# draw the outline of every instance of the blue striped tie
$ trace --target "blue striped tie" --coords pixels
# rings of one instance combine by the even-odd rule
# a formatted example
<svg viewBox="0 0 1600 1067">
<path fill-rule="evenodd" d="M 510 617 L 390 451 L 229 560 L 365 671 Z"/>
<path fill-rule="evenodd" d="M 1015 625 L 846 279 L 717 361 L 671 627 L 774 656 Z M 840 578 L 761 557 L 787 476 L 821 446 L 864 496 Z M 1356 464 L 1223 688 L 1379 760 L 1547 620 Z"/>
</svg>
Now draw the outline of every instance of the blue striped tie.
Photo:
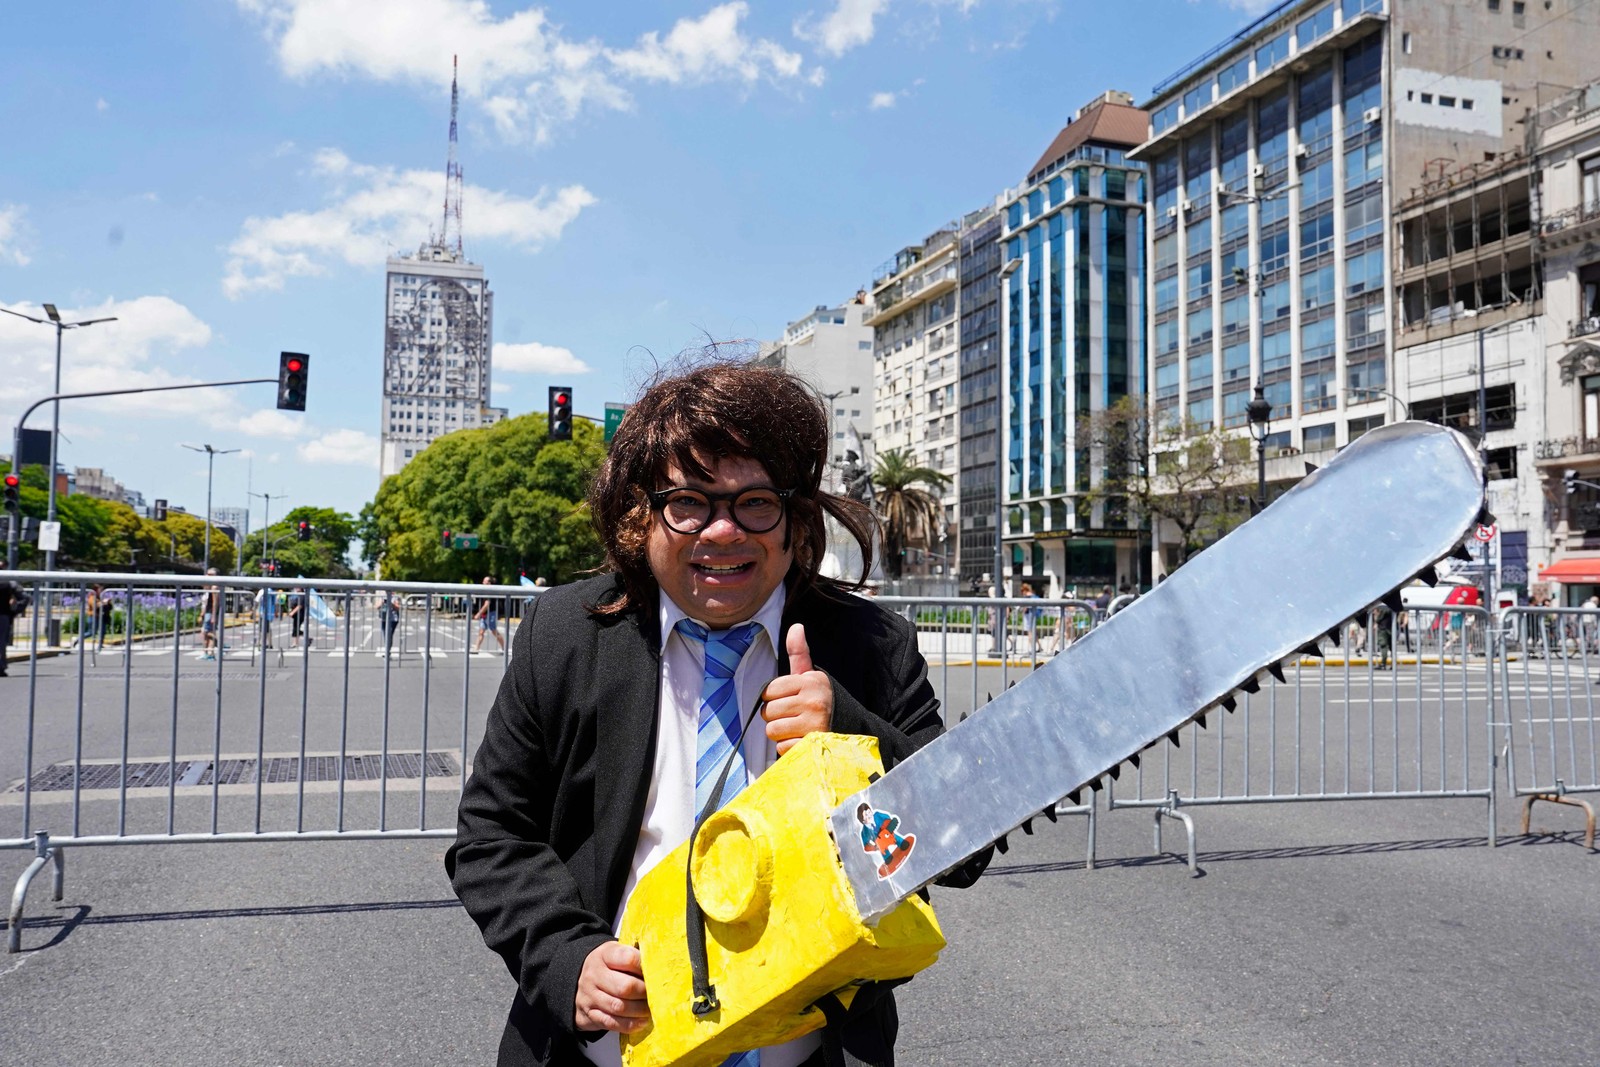
<svg viewBox="0 0 1600 1067">
<path fill-rule="evenodd" d="M 720 808 L 746 787 L 747 769 L 742 754 L 735 749 L 741 726 L 734 676 L 740 661 L 753 642 L 760 625 L 752 622 L 724 631 L 711 631 L 686 617 L 677 623 L 676 629 L 687 638 L 705 646 L 705 660 L 698 728 L 695 816 L 703 811 L 725 763 L 733 752 L 732 764 L 724 788 L 716 806 Z M 760 1050 L 751 1050 L 729 1056 L 720 1067 L 759 1067 Z"/>
<path fill-rule="evenodd" d="M 689 618 L 677 623 L 677 630 L 686 637 L 705 646 L 705 658 L 698 723 L 695 815 L 704 809 L 724 765 L 733 752 L 733 765 L 716 807 L 720 807 L 745 788 L 747 773 L 743 757 L 734 747 L 740 733 L 739 708 L 734 678 L 738 664 L 751 645 L 760 626 L 752 621 L 725 631 L 710 631 Z"/>
</svg>

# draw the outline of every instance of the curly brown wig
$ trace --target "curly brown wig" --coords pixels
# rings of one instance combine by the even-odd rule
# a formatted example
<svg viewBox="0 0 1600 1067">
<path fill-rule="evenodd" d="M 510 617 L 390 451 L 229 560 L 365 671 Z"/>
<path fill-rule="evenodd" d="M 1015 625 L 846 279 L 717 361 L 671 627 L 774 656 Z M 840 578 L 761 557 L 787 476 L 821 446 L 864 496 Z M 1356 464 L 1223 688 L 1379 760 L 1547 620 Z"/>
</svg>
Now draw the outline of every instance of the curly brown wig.
<svg viewBox="0 0 1600 1067">
<path fill-rule="evenodd" d="M 680 372 L 662 371 L 625 415 L 588 496 L 592 518 L 606 553 L 606 566 L 621 577 L 625 595 L 594 610 L 612 615 L 651 603 L 658 587 L 648 565 L 646 543 L 655 517 L 645 494 L 658 488 L 670 465 L 709 481 L 712 467 L 724 457 L 749 457 L 762 464 L 775 487 L 795 490 L 789 499 L 785 545 L 793 548 L 794 562 L 787 579 L 792 594 L 819 583 L 840 588 L 860 588 L 871 568 L 876 520 L 864 504 L 821 490 L 830 437 L 827 409 L 819 395 L 802 380 L 787 372 L 740 363 L 719 362 Z M 851 584 L 819 576 L 826 545 L 825 517 L 831 515 L 859 543 L 863 562 L 861 576 Z"/>
</svg>

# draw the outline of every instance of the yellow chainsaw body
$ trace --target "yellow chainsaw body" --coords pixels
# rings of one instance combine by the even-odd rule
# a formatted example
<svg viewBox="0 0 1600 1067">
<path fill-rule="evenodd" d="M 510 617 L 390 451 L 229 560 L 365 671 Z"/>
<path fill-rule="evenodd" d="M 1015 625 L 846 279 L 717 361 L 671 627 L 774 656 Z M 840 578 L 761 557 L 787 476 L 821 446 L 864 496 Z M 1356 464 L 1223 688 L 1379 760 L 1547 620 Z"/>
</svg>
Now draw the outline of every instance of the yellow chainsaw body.
<svg viewBox="0 0 1600 1067">
<path fill-rule="evenodd" d="M 830 832 L 829 812 L 883 771 L 875 737 L 816 732 L 801 740 L 737 797 L 706 820 L 691 850 L 687 841 L 642 877 L 628 904 L 617 936 L 640 949 L 652 1023 L 644 1031 L 622 1036 L 622 1057 L 627 1067 L 714 1067 L 732 1053 L 782 1043 L 823 1027 L 825 1019 L 813 1003 L 832 992 L 848 1005 L 859 982 L 908 977 L 933 964 L 945 942 L 930 905 L 914 895 L 872 927 L 862 921 Z M 696 898 L 705 914 L 707 963 L 720 1008 L 700 1016 L 691 1012 L 692 980 L 686 937 L 686 881 L 692 864 Z M 840 843 L 842 848 L 863 847 L 857 839 Z"/>
</svg>

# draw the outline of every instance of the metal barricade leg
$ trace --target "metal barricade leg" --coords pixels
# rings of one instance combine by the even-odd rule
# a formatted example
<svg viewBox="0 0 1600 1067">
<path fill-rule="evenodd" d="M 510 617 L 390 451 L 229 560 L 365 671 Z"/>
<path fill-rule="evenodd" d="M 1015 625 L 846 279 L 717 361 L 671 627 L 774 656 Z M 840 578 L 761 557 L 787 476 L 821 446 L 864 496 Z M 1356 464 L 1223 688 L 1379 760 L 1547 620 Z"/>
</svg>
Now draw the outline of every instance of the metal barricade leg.
<svg viewBox="0 0 1600 1067">
<path fill-rule="evenodd" d="M 1578 807 L 1584 811 L 1586 823 L 1584 842 L 1586 848 L 1591 851 L 1595 851 L 1596 816 L 1593 806 L 1586 801 L 1566 796 L 1564 792 L 1564 784 L 1560 778 L 1556 780 L 1557 791 L 1553 792 L 1533 794 L 1526 796 L 1523 807 L 1522 832 L 1525 836 L 1530 833 L 1531 821 L 1531 811 L 1534 803 L 1540 801 L 1554 804 Z"/>
<path fill-rule="evenodd" d="M 55 850 L 50 848 L 48 833 L 40 830 L 35 836 L 35 858 L 24 871 L 14 888 L 9 914 L 7 953 L 14 954 L 20 951 L 24 911 L 27 893 L 33 879 L 45 865 L 55 859 Z M 55 886 L 54 899 L 61 900 L 64 874 L 58 860 L 54 878 Z"/>
<path fill-rule="evenodd" d="M 1168 803 L 1152 809 L 1153 821 L 1154 855 L 1161 855 L 1163 851 L 1162 842 L 1162 818 L 1171 818 L 1180 821 L 1185 827 L 1187 864 L 1192 876 L 1199 876 L 1194 822 L 1188 814 L 1177 809 L 1180 803 L 1177 791 L 1169 791 Z"/>
</svg>

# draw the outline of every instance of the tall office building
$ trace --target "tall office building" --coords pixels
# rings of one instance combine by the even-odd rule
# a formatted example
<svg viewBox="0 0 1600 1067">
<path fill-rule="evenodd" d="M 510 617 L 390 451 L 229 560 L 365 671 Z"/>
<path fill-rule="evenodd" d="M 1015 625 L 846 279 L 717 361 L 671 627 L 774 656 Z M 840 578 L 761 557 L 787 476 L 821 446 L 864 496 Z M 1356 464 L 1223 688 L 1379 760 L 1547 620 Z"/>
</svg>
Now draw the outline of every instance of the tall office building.
<svg viewBox="0 0 1600 1067">
<path fill-rule="evenodd" d="M 461 230 L 462 171 L 456 159 L 458 91 L 453 78 L 444 215 L 441 230 L 422 244 L 414 255 L 389 257 L 386 264 L 383 393 L 380 417 L 380 478 L 395 473 L 436 438 L 453 431 L 491 425 L 507 414 L 490 406 L 493 296 L 481 265 L 469 262 L 464 254 Z"/>
<path fill-rule="evenodd" d="M 1271 403 L 1267 479 L 1281 485 L 1304 475 L 1301 454 L 1332 450 L 1411 407 L 1481 432 L 1476 400 L 1483 329 L 1524 313 L 1499 307 L 1539 300 L 1540 285 L 1530 246 L 1525 169 L 1515 158 L 1528 151 L 1524 119 L 1543 84 L 1582 85 L 1600 25 L 1600 9 L 1568 0 L 1290 0 L 1277 6 L 1158 86 L 1149 102 L 1151 136 L 1133 154 L 1150 165 L 1152 184 L 1151 402 L 1160 417 L 1245 430 L 1254 387 Z M 1504 459 L 1528 443 L 1515 414 L 1526 406 L 1530 382 L 1514 380 L 1539 365 L 1514 353 L 1487 361 L 1497 402 L 1481 430 L 1502 487 L 1491 486 L 1524 534 L 1538 505 Z M 1534 338 L 1509 342 L 1532 353 L 1543 343 Z M 1178 546 L 1163 544 L 1162 564 L 1174 563 Z M 1464 424 L 1460 396 L 1470 391 L 1474 399 Z"/>
<path fill-rule="evenodd" d="M 956 573 L 958 544 L 955 538 L 959 482 L 957 415 L 959 356 L 957 310 L 959 226 L 953 223 L 940 228 L 919 244 L 908 246 L 874 272 L 871 288 L 871 307 L 865 323 L 873 328 L 875 366 L 872 427 L 876 456 L 895 449 L 907 454 L 911 465 L 928 467 L 948 476 L 950 482 L 938 494 L 943 515 L 937 530 L 919 544 L 907 546 L 900 570 L 904 577 L 947 576 Z"/>
<path fill-rule="evenodd" d="M 756 361 L 762 365 L 785 369 L 802 378 L 822 395 L 829 405 L 831 430 L 830 458 L 835 474 L 843 467 L 853 431 L 865 442 L 872 441 L 873 330 L 864 323 L 869 309 L 864 292 L 838 305 L 819 305 L 802 318 L 788 324 L 782 340 L 766 349 Z M 866 462 L 871 456 L 860 456 Z"/>
<path fill-rule="evenodd" d="M 983 588 L 994 581 L 996 534 L 999 525 L 997 490 L 1000 482 L 998 442 L 1000 402 L 999 280 L 1001 265 L 1002 201 L 964 216 L 959 239 L 959 452 L 959 575 L 965 588 Z"/>
<path fill-rule="evenodd" d="M 1145 170 L 1126 153 L 1145 138 L 1149 118 L 1122 93 L 1109 91 L 1079 110 L 1029 171 L 1025 183 L 1008 194 L 1004 212 L 1000 299 L 1000 395 L 1004 398 L 1003 447 L 1005 458 L 1003 553 L 1006 592 L 1014 595 L 1024 579 L 1044 596 L 1097 592 L 1100 585 L 1141 584 L 1145 578 L 1138 517 L 1116 503 L 1091 495 L 1102 476 L 1095 456 L 1079 434 L 1083 424 L 1124 397 L 1143 393 Z"/>
</svg>

